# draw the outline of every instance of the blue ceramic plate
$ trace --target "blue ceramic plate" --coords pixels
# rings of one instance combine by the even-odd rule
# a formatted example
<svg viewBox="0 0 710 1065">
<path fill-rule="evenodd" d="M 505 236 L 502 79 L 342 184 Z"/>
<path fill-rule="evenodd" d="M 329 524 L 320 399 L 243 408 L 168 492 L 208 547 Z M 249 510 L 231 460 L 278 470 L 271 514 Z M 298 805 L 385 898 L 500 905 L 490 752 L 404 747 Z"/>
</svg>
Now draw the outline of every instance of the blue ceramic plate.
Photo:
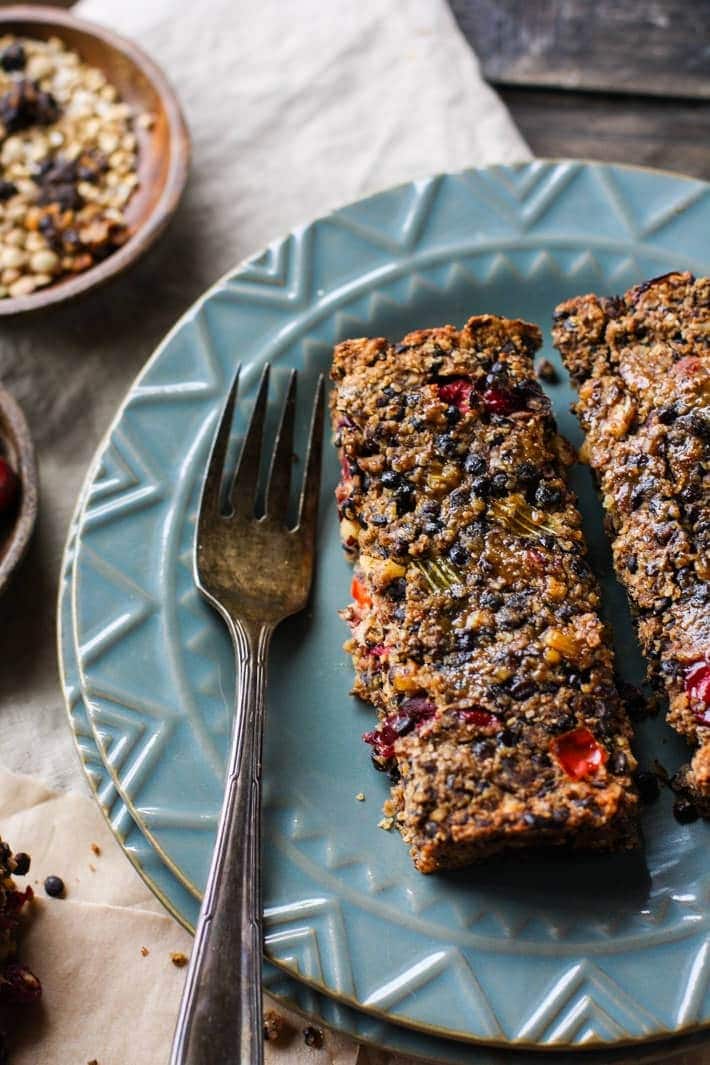
<svg viewBox="0 0 710 1065">
<path fill-rule="evenodd" d="M 207 868 L 220 796 L 234 675 L 231 650 L 220 622 L 196 595 L 190 574 L 197 494 L 217 413 L 236 361 L 245 363 L 243 400 L 250 402 L 264 360 L 271 361 L 284 384 L 289 366 L 300 368 L 306 397 L 334 342 L 351 335 L 390 334 L 487 311 L 531 318 L 546 326 L 556 301 L 584 290 L 615 291 L 678 266 L 710 273 L 708 185 L 671 175 L 591 163 L 541 163 L 442 176 L 383 193 L 298 230 L 219 283 L 181 321 L 151 359 L 122 406 L 92 469 L 79 524 L 73 590 L 80 695 L 112 783 L 149 842 L 191 895 L 198 896 Z M 279 966 L 327 994 L 387 1019 L 446 1037 L 536 1047 L 590 1046 L 656 1038 L 707 1024 L 710 1013 L 710 966 L 705 909 L 710 881 L 707 824 L 676 825 L 667 795 L 646 813 L 646 849 L 634 856 L 498 860 L 466 872 L 425 878 L 416 873 L 399 838 L 376 829 L 386 784 L 371 772 L 360 738 L 370 714 L 347 695 L 351 677 L 335 612 L 347 599 L 348 569 L 339 552 L 335 508 L 326 504 L 338 474 L 334 454 L 325 467 L 318 570 L 312 609 L 279 629 L 272 654 L 267 737 L 264 876 L 269 955 Z M 624 674 L 638 680 L 640 664 L 623 597 L 611 578 L 598 508 L 585 470 L 576 473 L 594 565 L 602 579 Z M 640 729 L 638 748 L 642 763 L 655 755 L 673 769 L 686 753 L 661 720 Z M 578 441 L 566 383 L 550 389 L 562 432 Z"/>
<path fill-rule="evenodd" d="M 78 686 L 78 671 L 73 636 L 70 587 L 74 555 L 75 525 L 69 535 L 62 571 L 58 612 L 59 655 L 63 687 L 70 726 L 74 734 L 81 762 L 100 808 L 125 852 L 143 878 L 174 916 L 186 923 L 195 924 L 198 903 L 149 844 L 118 794 L 96 746 Z M 396 1025 L 356 1010 L 321 993 L 267 963 L 264 969 L 264 985 L 271 995 L 314 1021 L 391 1052 L 421 1057 L 447 1065 L 470 1065 L 472 1050 L 464 1044 Z M 604 1065 L 651 1065 L 704 1044 L 704 1037 L 690 1035 L 664 1043 L 631 1048 L 604 1053 Z M 474 1050 L 476 1065 L 560 1065 L 557 1052 L 543 1053 L 478 1047 Z M 579 1051 L 565 1054 L 565 1065 L 590 1065 L 589 1052 Z"/>
</svg>

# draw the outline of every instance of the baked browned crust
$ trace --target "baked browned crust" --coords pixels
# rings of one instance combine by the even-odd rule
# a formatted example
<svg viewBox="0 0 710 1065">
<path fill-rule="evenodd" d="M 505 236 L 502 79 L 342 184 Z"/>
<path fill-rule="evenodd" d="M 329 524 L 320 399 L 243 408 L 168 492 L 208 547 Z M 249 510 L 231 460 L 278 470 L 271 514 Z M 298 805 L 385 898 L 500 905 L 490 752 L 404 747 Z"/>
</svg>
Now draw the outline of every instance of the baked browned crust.
<svg viewBox="0 0 710 1065">
<path fill-rule="evenodd" d="M 708 476 L 710 453 L 710 279 L 694 279 L 690 273 L 673 273 L 647 282 L 612 300 L 589 294 L 563 303 L 555 311 L 554 339 L 580 391 L 576 410 L 586 434 L 584 453 L 598 480 L 613 546 L 615 568 L 637 615 L 638 634 L 654 683 L 669 696 L 668 722 L 698 748 L 689 770 L 683 773 L 683 781 L 710 810 L 710 684 L 703 671 L 710 668 L 710 496 Z"/>
<path fill-rule="evenodd" d="M 637 798 L 631 781 L 635 763 L 629 747 L 630 727 L 614 683 L 612 652 L 598 612 L 599 592 L 587 563 L 576 500 L 563 479 L 571 452 L 557 434 L 548 402 L 535 378 L 531 357 L 542 341 L 536 325 L 482 314 L 459 330 L 450 326 L 413 332 L 395 346 L 383 338 L 349 340 L 335 347 L 333 366 L 332 416 L 344 474 L 337 492 L 343 542 L 355 564 L 354 601 L 343 613 L 353 631 L 347 645 L 356 669 L 354 692 L 378 709 L 378 725 L 368 736 L 376 766 L 390 771 L 394 781 L 392 811 L 421 872 L 463 865 L 502 848 L 548 844 L 609 847 L 634 845 Z"/>
</svg>

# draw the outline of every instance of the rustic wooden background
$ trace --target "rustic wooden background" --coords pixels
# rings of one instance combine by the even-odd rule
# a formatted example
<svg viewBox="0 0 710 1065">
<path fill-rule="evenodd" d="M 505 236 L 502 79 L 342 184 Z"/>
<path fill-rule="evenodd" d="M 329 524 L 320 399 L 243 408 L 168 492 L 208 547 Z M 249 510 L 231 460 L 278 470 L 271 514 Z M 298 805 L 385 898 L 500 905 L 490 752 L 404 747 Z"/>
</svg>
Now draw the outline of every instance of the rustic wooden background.
<svg viewBox="0 0 710 1065">
<path fill-rule="evenodd" d="M 566 156 L 626 162 L 675 170 L 710 179 L 710 0 L 463 0 L 448 0 L 460 26 L 477 53 L 485 76 L 497 88 L 534 153 L 540 156 Z"/>
</svg>

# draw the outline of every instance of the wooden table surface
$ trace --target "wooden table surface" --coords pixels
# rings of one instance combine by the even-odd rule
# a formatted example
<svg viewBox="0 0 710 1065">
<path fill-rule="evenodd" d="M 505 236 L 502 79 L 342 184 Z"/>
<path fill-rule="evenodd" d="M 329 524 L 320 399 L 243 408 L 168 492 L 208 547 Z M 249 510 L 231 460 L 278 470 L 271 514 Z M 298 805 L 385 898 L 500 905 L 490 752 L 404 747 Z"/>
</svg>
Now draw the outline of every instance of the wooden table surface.
<svg viewBox="0 0 710 1065">
<path fill-rule="evenodd" d="M 448 0 L 461 28 L 477 53 L 485 75 L 501 95 L 533 152 L 539 156 L 567 156 L 638 164 L 682 172 L 710 180 L 710 0 L 549 0 Z"/>
</svg>

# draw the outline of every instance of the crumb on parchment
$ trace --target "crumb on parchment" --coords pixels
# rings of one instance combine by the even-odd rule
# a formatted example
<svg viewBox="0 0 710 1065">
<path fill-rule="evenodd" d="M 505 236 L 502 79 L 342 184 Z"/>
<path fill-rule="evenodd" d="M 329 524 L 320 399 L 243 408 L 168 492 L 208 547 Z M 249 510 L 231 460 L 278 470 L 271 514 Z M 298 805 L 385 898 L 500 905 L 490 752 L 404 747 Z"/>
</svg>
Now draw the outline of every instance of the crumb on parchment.
<svg viewBox="0 0 710 1065">
<path fill-rule="evenodd" d="M 264 1040 L 271 1042 L 278 1042 L 283 1040 L 285 1036 L 291 1034 L 290 1026 L 287 1020 L 273 1009 L 265 1010 L 264 1017 Z"/>
</svg>

